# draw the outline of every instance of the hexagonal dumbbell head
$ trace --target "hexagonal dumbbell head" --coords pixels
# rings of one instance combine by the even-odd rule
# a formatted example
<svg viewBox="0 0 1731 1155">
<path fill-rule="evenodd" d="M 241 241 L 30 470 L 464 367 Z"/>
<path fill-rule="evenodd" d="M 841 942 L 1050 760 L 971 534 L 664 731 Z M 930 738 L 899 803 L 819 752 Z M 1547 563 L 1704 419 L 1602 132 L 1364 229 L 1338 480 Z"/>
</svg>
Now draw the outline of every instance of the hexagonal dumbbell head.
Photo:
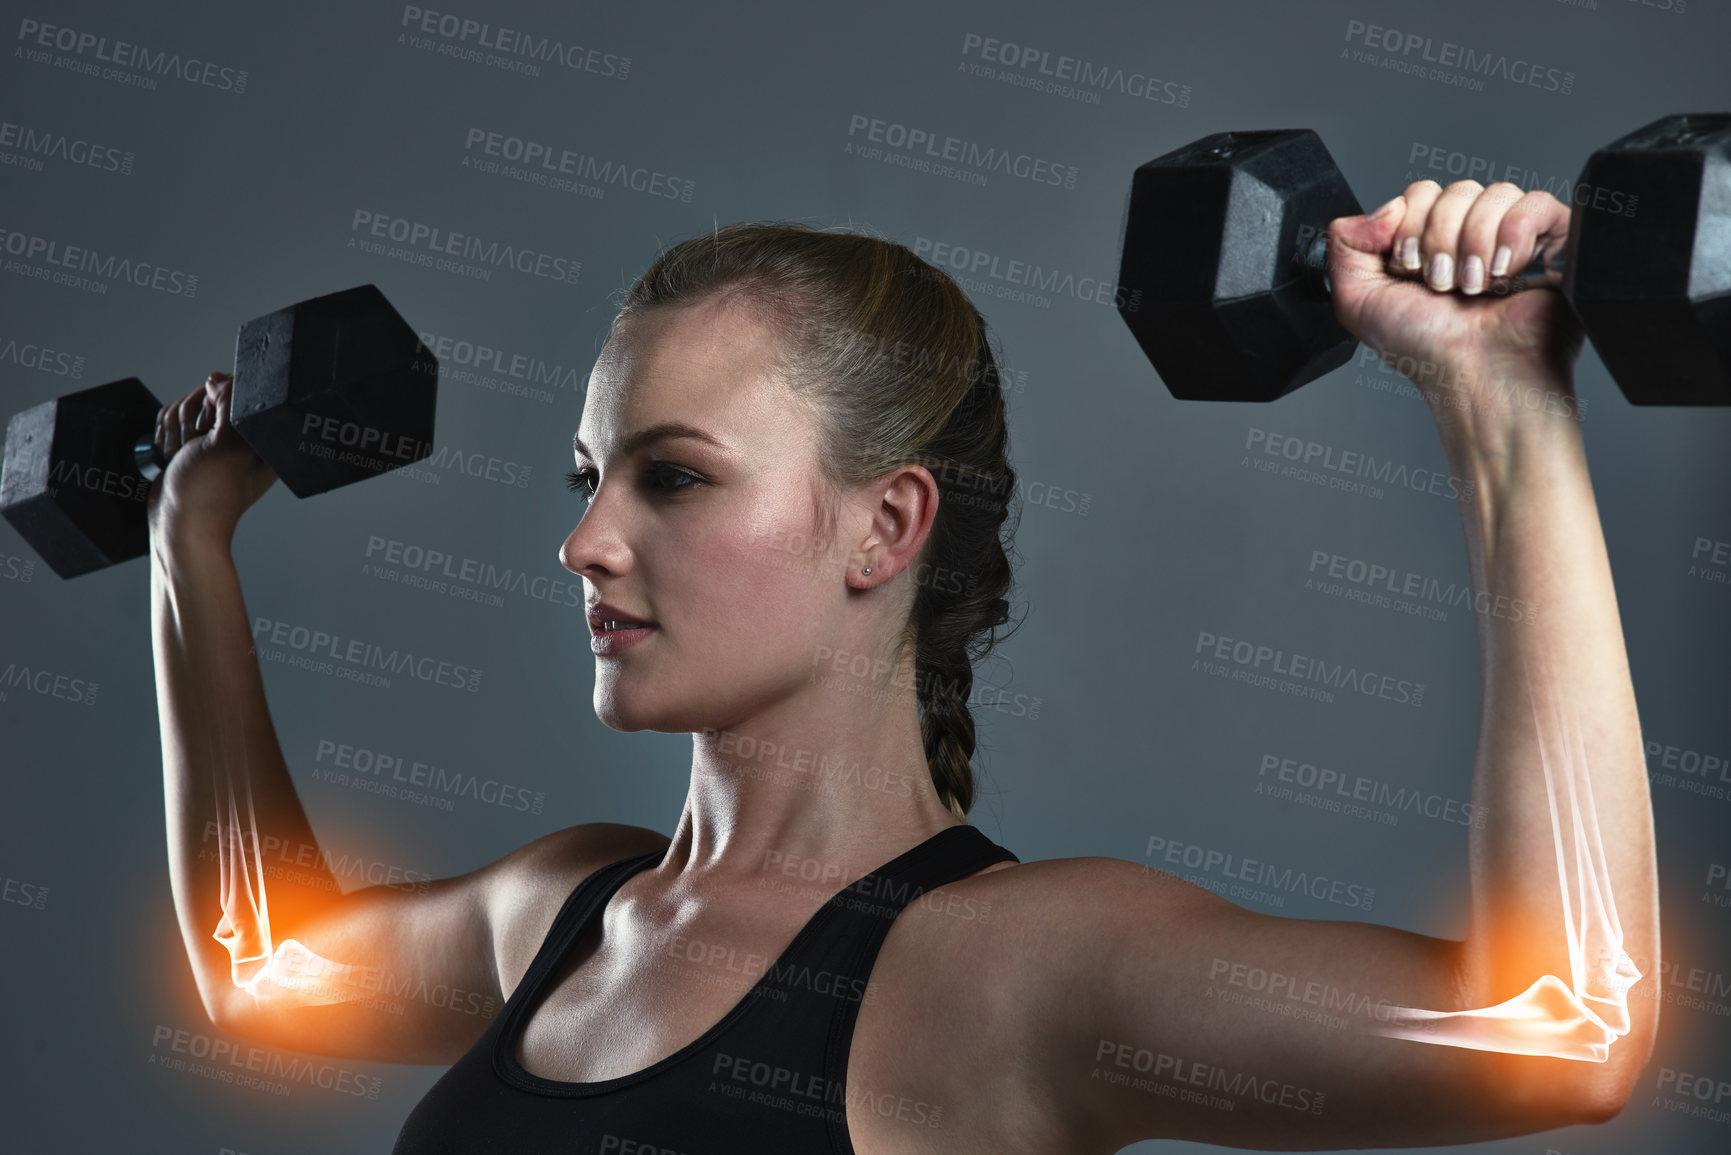
<svg viewBox="0 0 1731 1155">
<path fill-rule="evenodd" d="M 374 285 L 365 285 L 301 302 L 244 324 L 237 337 L 231 416 L 234 426 L 297 497 L 307 497 L 423 459 L 431 453 L 436 404 L 436 362 L 415 333 Z"/>
<path fill-rule="evenodd" d="M 7 425 L 0 481 L 0 512 L 60 578 L 73 577 L 142 555 L 148 548 L 147 498 L 150 483 L 138 472 L 132 450 L 139 433 L 151 431 L 161 403 L 137 378 L 127 378 L 46 401 L 12 416 Z"/>
<path fill-rule="evenodd" d="M 1583 168 L 1574 192 L 1563 285 L 1601 358 L 1631 404 L 1731 405 L 1731 113 L 1673 115 L 1653 122 L 1594 153 Z"/>
<path fill-rule="evenodd" d="M 1118 310 L 1171 393 L 1181 399 L 1270 401 L 1347 362 L 1357 343 L 1336 321 L 1320 259 L 1329 221 L 1363 211 L 1317 134 L 1308 129 L 1213 134 L 1138 167 L 1122 217 L 1120 284 L 1124 301 Z"/>
<path fill-rule="evenodd" d="M 249 322 L 239 330 L 230 417 L 235 428 L 297 497 L 306 497 L 426 458 L 432 449 L 438 362 L 375 286 L 366 285 L 302 302 Z M 0 511 L 60 577 L 73 577 L 145 554 L 148 547 L 148 481 L 134 450 L 141 437 L 158 468 L 165 463 L 148 442 L 161 402 L 134 377 L 65 395 L 14 415 L 7 424 L 4 461 L 0 471 Z"/>
</svg>

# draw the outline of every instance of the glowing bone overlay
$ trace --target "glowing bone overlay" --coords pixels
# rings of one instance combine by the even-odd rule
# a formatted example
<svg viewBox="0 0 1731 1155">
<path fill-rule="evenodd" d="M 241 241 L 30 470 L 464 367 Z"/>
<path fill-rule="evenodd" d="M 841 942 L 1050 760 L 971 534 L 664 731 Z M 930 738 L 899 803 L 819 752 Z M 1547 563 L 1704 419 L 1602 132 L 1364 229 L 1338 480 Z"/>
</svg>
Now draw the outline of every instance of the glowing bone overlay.
<svg viewBox="0 0 1731 1155">
<path fill-rule="evenodd" d="M 1591 785 L 1578 725 L 1566 725 L 1558 701 L 1540 702 L 1534 693 L 1529 667 L 1527 683 L 1550 814 L 1570 972 L 1568 984 L 1552 974 L 1543 975 L 1520 994 L 1494 1006 L 1451 1012 L 1397 1006 L 1380 1009 L 1376 1022 L 1363 1028 L 1375 1034 L 1455 1047 L 1602 1062 L 1608 1060 L 1610 1044 L 1630 1030 L 1626 994 L 1642 975 L 1622 948 L 1623 940 L 1593 803 Z"/>
<path fill-rule="evenodd" d="M 275 1001 L 280 1005 L 324 1005 L 363 997 L 358 968 L 323 958 L 293 938 L 273 947 L 262 855 L 249 782 L 245 785 L 246 821 L 243 827 L 231 778 L 226 781 L 226 806 L 219 794 L 216 813 L 227 818 L 219 839 L 218 862 L 223 914 L 212 936 L 230 952 L 233 983 L 261 1001 Z"/>
</svg>

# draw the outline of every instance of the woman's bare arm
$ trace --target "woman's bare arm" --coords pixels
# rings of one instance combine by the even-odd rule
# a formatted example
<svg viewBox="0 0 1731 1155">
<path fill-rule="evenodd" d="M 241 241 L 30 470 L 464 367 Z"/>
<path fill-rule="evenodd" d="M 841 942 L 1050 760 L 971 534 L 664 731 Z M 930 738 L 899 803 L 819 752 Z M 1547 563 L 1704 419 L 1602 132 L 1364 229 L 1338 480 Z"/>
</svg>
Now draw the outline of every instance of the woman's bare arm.
<svg viewBox="0 0 1731 1155">
<path fill-rule="evenodd" d="M 1004 919 L 1053 947 L 1029 952 L 1037 1054 L 1049 1055 L 1053 1107 L 1114 1145 L 1160 1136 L 1272 1148 L 1439 1144 L 1480 1140 L 1607 1118 L 1622 1108 L 1652 1049 L 1658 1000 L 1626 998 L 1627 956 L 1657 959 L 1659 942 L 1654 840 L 1635 702 L 1606 551 L 1589 481 L 1568 369 L 1580 340 L 1553 293 L 1467 303 L 1408 282 L 1379 302 L 1369 294 L 1388 291 L 1380 264 L 1398 217 L 1380 228 L 1361 217 L 1337 223 L 1330 240 L 1363 248 L 1330 268 L 1343 321 L 1373 347 L 1412 354 L 1454 474 L 1472 493 L 1462 512 L 1478 615 L 1483 691 L 1473 795 L 1485 818 L 1470 834 L 1472 921 L 1462 944 L 1371 925 L 1285 919 L 1247 912 L 1177 880 L 1111 860 L 1077 860 L 1017 870 L 1027 917 L 1008 907 Z M 1531 209 L 1524 239 L 1566 228 L 1568 212 L 1548 199 Z M 1461 215 L 1484 189 L 1450 187 L 1468 203 L 1435 209 L 1467 241 Z M 1407 196 L 1431 210 L 1435 185 Z M 1061 957 L 1056 943 L 1086 943 L 1079 956 Z"/>
<path fill-rule="evenodd" d="M 240 513 L 270 487 L 271 474 L 227 424 L 227 375 L 214 375 L 205 388 L 166 408 L 157 440 L 173 455 L 167 475 L 154 484 L 151 509 L 152 621 L 163 760 L 169 867 L 177 917 L 199 994 L 213 1023 L 259 1041 L 314 1053 L 408 1062 L 450 1062 L 479 1036 L 519 977 L 569 890 L 597 865 L 666 843 L 652 832 L 607 824 L 574 827 L 544 837 L 480 870 L 449 880 L 410 879 L 343 893 L 301 805 L 271 721 L 230 542 Z"/>
</svg>

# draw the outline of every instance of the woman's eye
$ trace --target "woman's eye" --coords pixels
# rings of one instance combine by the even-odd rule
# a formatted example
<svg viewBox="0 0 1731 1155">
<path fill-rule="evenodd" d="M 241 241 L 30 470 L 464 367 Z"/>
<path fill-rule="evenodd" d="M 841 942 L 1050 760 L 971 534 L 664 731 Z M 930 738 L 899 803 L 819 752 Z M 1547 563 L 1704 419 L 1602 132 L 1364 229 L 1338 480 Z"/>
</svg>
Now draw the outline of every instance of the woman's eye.
<svg viewBox="0 0 1731 1155">
<path fill-rule="evenodd" d="M 683 470 L 664 463 L 654 463 L 647 472 L 652 482 L 652 487 L 662 492 L 668 493 L 677 492 L 698 483 L 698 479 Z"/>
<path fill-rule="evenodd" d="M 665 463 L 654 463 L 645 472 L 645 484 L 651 491 L 662 494 L 669 494 L 679 492 L 695 484 L 701 484 L 701 479 L 683 470 Z M 586 503 L 594 498 L 599 476 L 594 469 L 585 469 L 566 472 L 565 477 L 568 489 L 578 493 Z"/>
<path fill-rule="evenodd" d="M 574 492 L 579 492 L 586 503 L 593 496 L 594 492 L 592 483 L 595 477 L 595 471 L 590 469 L 584 469 L 577 471 L 568 471 L 565 475 L 567 487 Z"/>
</svg>

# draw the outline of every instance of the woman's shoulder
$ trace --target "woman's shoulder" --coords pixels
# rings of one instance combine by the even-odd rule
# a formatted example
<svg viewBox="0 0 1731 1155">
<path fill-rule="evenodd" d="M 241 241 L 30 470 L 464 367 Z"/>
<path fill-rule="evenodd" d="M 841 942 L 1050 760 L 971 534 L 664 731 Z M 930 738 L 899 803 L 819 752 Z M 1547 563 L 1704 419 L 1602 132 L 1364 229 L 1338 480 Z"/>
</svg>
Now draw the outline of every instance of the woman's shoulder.
<svg viewBox="0 0 1731 1155">
<path fill-rule="evenodd" d="M 595 821 L 563 828 L 531 841 L 487 868 L 488 879 L 481 893 L 492 935 L 502 988 L 508 993 L 527 969 L 568 897 L 594 872 L 624 859 L 662 850 L 670 843 L 668 836 L 644 827 Z"/>
<path fill-rule="evenodd" d="M 1218 896 L 1172 875 L 1130 860 L 1101 856 L 1086 856 L 999 864 L 917 896 L 896 922 L 897 947 L 922 958 L 945 958 L 965 972 L 977 966 L 988 969 L 1004 984 L 1047 982 L 1054 968 L 1063 969 L 1078 948 L 1091 941 L 1104 942 L 1159 926 L 1168 935 L 1189 917 L 1225 903 Z"/>
</svg>

